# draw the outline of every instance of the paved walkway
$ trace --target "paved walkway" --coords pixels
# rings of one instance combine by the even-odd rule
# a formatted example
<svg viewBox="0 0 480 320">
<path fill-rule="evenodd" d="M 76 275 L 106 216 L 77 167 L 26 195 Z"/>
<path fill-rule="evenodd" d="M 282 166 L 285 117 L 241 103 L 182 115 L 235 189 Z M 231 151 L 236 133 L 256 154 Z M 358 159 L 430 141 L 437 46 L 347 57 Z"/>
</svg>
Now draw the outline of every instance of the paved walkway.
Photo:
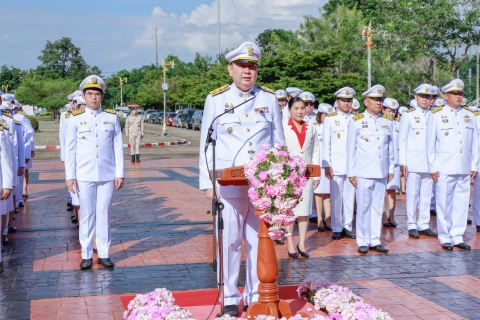
<svg viewBox="0 0 480 320">
<path fill-rule="evenodd" d="M 117 266 L 112 270 L 94 265 L 93 270 L 81 271 L 78 266 L 81 260 L 77 229 L 70 221 L 70 213 L 66 211 L 66 190 L 64 186 L 64 174 L 58 162 L 40 161 L 34 162 L 26 205 L 17 216 L 16 223 L 19 232 L 9 236 L 10 242 L 4 251 L 5 271 L 0 277 L 0 319 L 121 319 L 123 310 L 119 295 L 131 293 L 144 293 L 159 287 L 176 290 L 215 288 L 215 277 L 211 269 L 211 216 L 205 213 L 211 206 L 198 188 L 198 159 L 143 160 L 139 165 L 126 162 L 126 183 L 124 188 L 115 194 L 112 219 L 112 242 L 111 257 Z M 307 245 L 311 259 L 288 259 L 286 246 L 276 246 L 279 264 L 279 284 L 298 284 L 309 276 L 337 281 L 349 287 L 373 305 L 388 311 L 394 319 L 478 319 L 480 312 L 480 237 L 473 226 L 468 227 L 465 239 L 472 247 L 472 251 L 442 251 L 437 239 L 422 237 L 418 241 L 407 237 L 404 197 L 400 195 L 396 217 L 398 228 L 383 229 L 382 241 L 391 251 L 386 255 L 373 253 L 363 256 L 358 255 L 355 240 L 332 241 L 330 232 L 319 233 L 313 224 L 309 226 Z M 239 285 L 244 285 L 244 276 L 240 277 Z M 431 228 L 436 230 L 436 224 L 432 220 Z"/>
</svg>

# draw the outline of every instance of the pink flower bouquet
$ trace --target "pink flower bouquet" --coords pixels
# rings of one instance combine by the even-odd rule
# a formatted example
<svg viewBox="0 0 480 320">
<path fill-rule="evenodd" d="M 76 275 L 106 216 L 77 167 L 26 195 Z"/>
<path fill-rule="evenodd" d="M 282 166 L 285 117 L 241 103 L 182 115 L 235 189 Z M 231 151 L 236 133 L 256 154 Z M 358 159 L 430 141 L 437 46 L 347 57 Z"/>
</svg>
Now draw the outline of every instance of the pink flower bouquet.
<svg viewBox="0 0 480 320">
<path fill-rule="evenodd" d="M 295 220 L 293 210 L 301 200 L 303 189 L 307 182 L 307 178 L 305 177 L 306 165 L 300 156 L 289 153 L 287 147 L 279 144 L 278 148 L 274 148 L 267 144 L 263 144 L 257 152 L 251 152 L 253 155 L 251 159 L 244 167 L 245 171 L 245 175 L 249 184 L 248 196 L 255 208 L 265 212 L 260 218 L 269 224 L 269 235 L 274 241 L 285 237 L 284 227 L 292 224 Z"/>
</svg>

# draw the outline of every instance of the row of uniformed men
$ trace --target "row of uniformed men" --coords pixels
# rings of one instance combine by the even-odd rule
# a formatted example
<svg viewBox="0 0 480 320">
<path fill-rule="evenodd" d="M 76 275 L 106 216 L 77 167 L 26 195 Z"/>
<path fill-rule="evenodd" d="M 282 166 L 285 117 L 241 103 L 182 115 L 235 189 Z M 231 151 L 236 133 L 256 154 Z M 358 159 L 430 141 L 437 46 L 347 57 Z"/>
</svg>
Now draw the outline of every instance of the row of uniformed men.
<svg viewBox="0 0 480 320">
<path fill-rule="evenodd" d="M 456 246 L 462 249 L 471 249 L 462 241 L 467 222 L 468 207 L 457 201 L 461 199 L 468 204 L 470 190 L 463 184 L 463 193 L 445 184 L 444 177 L 458 174 L 469 175 L 474 181 L 474 195 L 473 212 L 478 232 L 480 228 L 480 179 L 475 177 L 478 167 L 478 123 L 480 113 L 465 107 L 466 101 L 463 97 L 463 81 L 456 79 L 442 88 L 446 99 L 437 99 L 439 88 L 424 83 L 415 89 L 415 98 L 411 103 L 412 108 L 400 107 L 395 99 L 384 97 L 385 88 L 378 84 L 362 94 L 365 98 L 366 111 L 362 114 L 354 116 L 359 106 L 358 100 L 354 99 L 355 90 L 347 87 L 335 92 L 336 99 L 334 107 L 321 103 L 317 111 L 328 115 L 317 131 L 321 146 L 322 176 L 329 179 L 332 211 L 332 239 L 340 239 L 343 235 L 353 239 L 352 226 L 356 186 L 357 204 L 357 242 L 361 253 L 368 253 L 368 248 L 385 253 L 389 251 L 380 244 L 380 235 L 385 189 L 399 189 L 401 175 L 406 177 L 406 195 L 407 227 L 411 238 L 419 238 L 419 234 L 434 237 L 438 236 L 429 227 L 431 202 L 438 196 L 442 197 L 436 203 L 439 238 L 443 248 L 449 250 Z M 304 121 L 315 122 L 313 109 L 314 95 L 296 88 L 287 88 L 287 92 L 279 89 L 276 93 L 285 120 L 289 118 L 288 110 L 284 106 L 288 98 L 299 95 L 311 109 Z M 445 155 L 446 150 L 456 150 L 450 143 L 460 146 L 457 154 Z M 448 119 L 459 111 L 463 119 Z M 451 161 L 455 158 L 463 161 L 462 165 Z M 435 125 L 438 117 L 440 125 Z M 452 197 L 456 190 L 457 197 Z M 427 128 L 429 121 L 433 124 Z M 432 116 L 438 112 L 440 116 Z M 449 166 L 458 168 L 453 170 Z"/>
<path fill-rule="evenodd" d="M 29 196 L 23 193 L 24 180 L 26 171 L 32 167 L 32 159 L 34 155 L 34 131 L 28 119 L 23 113 L 22 104 L 16 100 L 14 94 L 0 92 L 1 97 L 0 114 L 0 179 L 1 187 L 0 206 L 2 242 L 2 253 L 4 250 L 4 245 L 8 245 L 9 241 L 7 234 L 17 232 L 13 224 L 14 215 L 19 212 L 18 207 L 23 207 L 23 197 Z M 3 265 L 2 254 L 0 254 L 0 273 L 3 272 Z"/>
</svg>

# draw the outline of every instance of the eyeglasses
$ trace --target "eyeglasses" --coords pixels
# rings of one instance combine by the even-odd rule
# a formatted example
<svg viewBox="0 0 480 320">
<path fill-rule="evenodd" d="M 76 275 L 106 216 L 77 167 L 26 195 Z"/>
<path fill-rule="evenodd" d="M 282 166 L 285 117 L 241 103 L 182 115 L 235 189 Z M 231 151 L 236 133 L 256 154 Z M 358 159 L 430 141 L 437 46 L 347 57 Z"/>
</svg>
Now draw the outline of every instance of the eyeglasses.
<svg viewBox="0 0 480 320">
<path fill-rule="evenodd" d="M 339 100 L 343 102 L 353 102 L 353 99 L 349 98 L 336 98 Z"/>
<path fill-rule="evenodd" d="M 286 98 L 281 98 L 283 99 L 278 99 L 279 102 L 285 102 L 286 100 Z"/>
<path fill-rule="evenodd" d="M 305 105 L 308 106 L 314 106 L 314 103 L 312 102 L 305 102 Z"/>
<path fill-rule="evenodd" d="M 420 98 L 429 99 L 433 98 L 433 96 L 428 94 L 418 94 L 418 95 Z"/>
</svg>

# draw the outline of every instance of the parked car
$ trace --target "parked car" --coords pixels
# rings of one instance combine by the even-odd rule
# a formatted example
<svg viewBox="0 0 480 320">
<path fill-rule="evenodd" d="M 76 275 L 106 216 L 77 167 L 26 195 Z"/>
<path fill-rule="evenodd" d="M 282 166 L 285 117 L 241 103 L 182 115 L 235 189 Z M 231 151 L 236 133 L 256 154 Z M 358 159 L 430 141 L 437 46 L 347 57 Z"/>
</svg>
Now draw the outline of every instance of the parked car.
<svg viewBox="0 0 480 320">
<path fill-rule="evenodd" d="M 180 114 L 181 121 L 181 125 L 182 129 L 184 126 L 187 130 L 188 129 L 192 128 L 192 117 L 194 113 L 197 110 L 193 109 L 183 109 L 181 115 Z"/>
<path fill-rule="evenodd" d="M 155 112 L 151 112 L 148 116 L 148 120 L 145 122 L 150 123 L 154 123 L 155 119 L 158 117 L 158 113 L 156 110 Z"/>
<path fill-rule="evenodd" d="M 144 116 L 144 122 L 148 122 L 146 123 L 150 122 L 149 119 L 152 113 L 156 112 L 157 111 L 153 109 L 149 109 L 145 111 Z"/>
<path fill-rule="evenodd" d="M 175 117 L 177 113 L 175 112 L 168 112 L 166 117 L 167 121 L 167 126 L 173 126 L 174 121 L 174 117 Z"/>
<path fill-rule="evenodd" d="M 181 119 L 180 117 L 182 112 L 180 111 L 178 112 L 177 113 L 173 119 L 173 126 L 176 127 L 181 127 Z"/>
<path fill-rule="evenodd" d="M 158 112 L 157 117 L 156 117 L 154 122 L 152 123 L 158 124 L 162 124 L 163 118 L 163 113 L 164 115 L 163 110 L 162 112 Z"/>
<path fill-rule="evenodd" d="M 201 128 L 203 115 L 203 110 L 195 110 L 195 111 L 192 116 L 192 128 L 194 131 L 197 127 L 200 131 Z"/>
</svg>

